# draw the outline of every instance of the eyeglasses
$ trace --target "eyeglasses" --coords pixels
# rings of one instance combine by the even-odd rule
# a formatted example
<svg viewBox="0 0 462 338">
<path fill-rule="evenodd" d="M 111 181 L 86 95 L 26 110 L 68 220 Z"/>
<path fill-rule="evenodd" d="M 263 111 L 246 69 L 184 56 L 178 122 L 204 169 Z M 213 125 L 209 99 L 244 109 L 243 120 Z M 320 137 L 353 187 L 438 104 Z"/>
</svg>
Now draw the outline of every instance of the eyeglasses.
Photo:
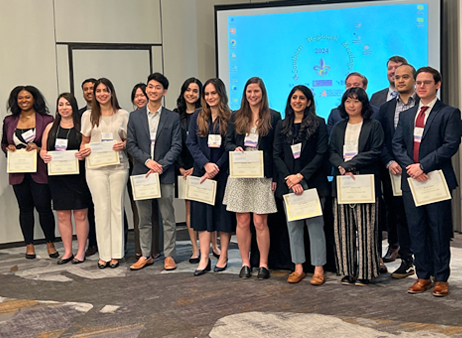
<svg viewBox="0 0 462 338">
<path fill-rule="evenodd" d="M 430 80 L 426 80 L 424 81 L 416 81 L 416 86 L 422 86 L 420 85 L 428 86 L 433 83 L 435 82 Z"/>
</svg>

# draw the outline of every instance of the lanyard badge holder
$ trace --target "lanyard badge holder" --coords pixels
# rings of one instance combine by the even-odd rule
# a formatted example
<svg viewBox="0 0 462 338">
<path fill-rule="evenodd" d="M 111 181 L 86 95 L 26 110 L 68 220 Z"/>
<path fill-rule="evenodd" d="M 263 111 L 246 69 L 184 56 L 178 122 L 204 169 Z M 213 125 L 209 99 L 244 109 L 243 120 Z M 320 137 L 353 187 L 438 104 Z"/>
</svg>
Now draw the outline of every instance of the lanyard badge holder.
<svg viewBox="0 0 462 338">
<path fill-rule="evenodd" d="M 250 133 L 246 135 L 244 141 L 244 146 L 249 147 L 256 148 L 258 144 L 258 134 L 254 133 Z"/>
<path fill-rule="evenodd" d="M 296 159 L 300 158 L 301 153 L 301 149 L 302 143 L 299 143 L 291 145 L 291 149 L 293 154 L 294 159 Z"/>
<path fill-rule="evenodd" d="M 208 147 L 213 148 L 220 148 L 221 144 L 221 135 L 219 134 L 209 134 L 208 137 Z"/>
<path fill-rule="evenodd" d="M 30 143 L 34 141 L 35 139 L 36 134 L 35 133 L 35 129 L 31 129 L 21 134 L 26 143 Z"/>
</svg>

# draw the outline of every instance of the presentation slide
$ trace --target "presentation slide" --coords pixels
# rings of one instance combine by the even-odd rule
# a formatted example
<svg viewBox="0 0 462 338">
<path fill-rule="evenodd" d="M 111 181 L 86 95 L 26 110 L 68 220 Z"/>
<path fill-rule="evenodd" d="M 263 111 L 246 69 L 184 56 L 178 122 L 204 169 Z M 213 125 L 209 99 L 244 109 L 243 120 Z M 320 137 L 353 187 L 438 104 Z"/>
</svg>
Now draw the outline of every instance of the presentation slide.
<svg viewBox="0 0 462 338">
<path fill-rule="evenodd" d="M 345 89 L 345 77 L 352 72 L 359 72 L 367 77 L 369 81 L 367 91 L 369 95 L 389 86 L 386 74 L 386 63 L 389 57 L 395 55 L 404 56 L 416 69 L 422 66 L 431 65 L 439 69 L 440 64 L 439 1 L 403 2 L 364 1 L 360 3 L 313 5 L 252 9 L 217 10 L 218 76 L 223 79 L 228 88 L 231 110 L 239 109 L 245 84 L 250 77 L 257 76 L 262 78 L 267 88 L 271 108 L 284 114 L 288 94 L 293 86 L 303 84 L 310 88 L 314 94 L 317 114 L 327 119 L 332 108 L 338 106 Z M 433 12 L 437 7 L 438 13 Z"/>
</svg>

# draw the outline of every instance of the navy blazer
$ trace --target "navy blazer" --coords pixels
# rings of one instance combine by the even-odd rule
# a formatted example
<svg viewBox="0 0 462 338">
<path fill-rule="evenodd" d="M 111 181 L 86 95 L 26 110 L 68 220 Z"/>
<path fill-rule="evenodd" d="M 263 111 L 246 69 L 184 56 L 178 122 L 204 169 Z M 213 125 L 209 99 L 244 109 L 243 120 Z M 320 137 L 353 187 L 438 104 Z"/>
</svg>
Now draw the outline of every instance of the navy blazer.
<svg viewBox="0 0 462 338">
<path fill-rule="evenodd" d="M 345 162 L 343 158 L 343 149 L 346 129 L 348 120 L 344 120 L 336 124 L 333 129 L 329 144 L 330 158 L 330 162 L 334 168 L 334 178 L 332 186 L 332 190 L 333 196 L 336 196 L 336 176 L 341 175 L 337 167 L 342 166 L 348 172 L 363 174 L 374 174 L 376 195 L 379 196 L 381 194 L 380 175 L 380 168 L 381 166 L 380 157 L 383 145 L 384 135 L 380 122 L 376 120 L 368 119 L 364 119 L 361 129 L 358 142 L 358 154 L 350 160 Z"/>
<path fill-rule="evenodd" d="M 301 153 L 299 159 L 294 159 L 291 147 L 292 144 L 287 142 L 286 136 L 281 133 L 283 121 L 279 122 L 276 128 L 274 140 L 274 147 L 273 151 L 274 157 L 274 164 L 278 171 L 279 180 L 276 191 L 276 196 L 281 197 L 285 194 L 290 193 L 284 178 L 292 174 L 297 174 L 294 170 L 296 161 L 300 161 L 300 165 L 302 168 L 299 173 L 303 175 L 303 179 L 307 184 L 309 189 L 316 188 L 320 197 L 325 197 L 330 195 L 329 186 L 325 172 L 325 167 L 324 167 L 328 152 L 328 139 L 327 128 L 324 119 L 320 117 L 316 117 L 319 123 L 315 132 L 309 139 L 303 138 Z"/>
<path fill-rule="evenodd" d="M 154 148 L 154 160 L 162 166 L 163 172 L 160 176 L 160 180 L 161 184 L 171 184 L 175 183 L 175 175 L 174 164 L 181 151 L 181 135 L 179 115 L 163 107 L 162 109 L 156 136 L 156 142 Z M 151 159 L 150 153 L 151 145 L 149 125 L 146 106 L 132 112 L 129 116 L 127 136 L 127 150 L 134 159 L 133 175 L 145 174 L 150 170 L 145 164 L 146 160 Z"/>
<path fill-rule="evenodd" d="M 389 87 L 386 88 L 375 93 L 371 96 L 370 103 L 372 105 L 379 107 L 386 102 L 388 97 Z"/>
<path fill-rule="evenodd" d="M 454 189 L 457 185 L 456 177 L 452 166 L 451 159 L 458 149 L 461 141 L 462 131 L 462 125 L 459 109 L 449 106 L 437 100 L 426 121 L 419 150 L 419 161 L 425 173 L 437 170 L 442 170 L 445 176 L 448 186 L 450 190 Z M 402 176 L 401 189 L 404 191 L 410 191 L 407 179 L 409 177 L 406 170 L 407 166 L 415 163 L 413 159 L 415 118 L 418 110 L 418 104 L 416 106 L 401 113 L 396 131 L 392 141 L 393 152 L 397 161 L 401 166 L 403 171 Z"/>
<path fill-rule="evenodd" d="M 198 108 L 191 118 L 186 144 L 194 160 L 194 172 L 201 176 L 205 174 L 204 166 L 209 162 L 212 162 L 210 153 L 211 149 L 208 145 L 208 136 L 204 137 L 198 135 L 199 130 L 197 120 L 198 114 L 202 110 Z M 221 140 L 221 145 L 219 149 L 220 153 L 220 156 L 218 160 L 215 164 L 220 168 L 220 172 L 228 172 L 229 155 L 225 148 L 224 143 L 225 139 L 222 135 Z M 208 121 L 209 129 L 213 126 L 211 119 Z M 219 129 L 219 121 L 216 125 L 217 134 Z"/>
<path fill-rule="evenodd" d="M 378 119 L 381 122 L 384 133 L 384 144 L 381 157 L 382 162 L 385 166 L 391 161 L 396 161 L 392 148 L 392 140 L 395 133 L 394 121 L 397 102 L 397 98 L 395 98 L 387 102 L 386 102 L 380 107 Z M 420 100 L 419 96 L 415 96 L 416 101 L 415 104 L 418 105 Z"/>
<path fill-rule="evenodd" d="M 264 176 L 267 178 L 273 178 L 273 145 L 274 135 L 275 129 L 278 123 L 281 119 L 281 116 L 279 112 L 270 109 L 271 117 L 271 127 L 267 135 L 258 138 L 258 142 L 257 146 L 258 150 L 263 151 L 264 171 Z M 227 132 L 225 140 L 225 149 L 228 151 L 234 151 L 238 147 L 242 147 L 244 150 L 244 144 L 245 134 L 239 134 L 236 132 L 235 125 L 236 113 L 233 113 L 228 124 L 227 128 Z"/>
<path fill-rule="evenodd" d="M 329 136 L 330 135 L 335 124 L 345 119 L 341 118 L 339 107 L 332 109 L 328 119 L 327 128 Z M 377 106 L 371 104 L 371 109 L 372 107 L 373 113 L 370 119 L 377 119 L 379 112 L 379 108 L 377 108 Z"/>
</svg>

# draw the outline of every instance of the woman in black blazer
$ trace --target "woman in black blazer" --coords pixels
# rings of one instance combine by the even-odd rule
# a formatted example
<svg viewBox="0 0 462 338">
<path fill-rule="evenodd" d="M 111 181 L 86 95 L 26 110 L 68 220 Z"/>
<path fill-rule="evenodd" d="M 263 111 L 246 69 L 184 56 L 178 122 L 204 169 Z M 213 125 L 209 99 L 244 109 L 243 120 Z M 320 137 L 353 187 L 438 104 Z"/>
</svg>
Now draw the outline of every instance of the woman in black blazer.
<svg viewBox="0 0 462 338">
<path fill-rule="evenodd" d="M 380 122 L 370 119 L 372 111 L 366 92 L 361 88 L 350 88 L 344 94 L 339 108 L 341 115 L 345 120 L 338 122 L 333 128 L 329 145 L 330 155 L 330 161 L 335 170 L 333 184 L 333 192 L 334 200 L 333 204 L 335 240 L 337 259 L 337 272 L 343 275 L 342 284 L 366 285 L 379 274 L 379 250 L 377 244 L 378 199 L 381 193 L 380 184 L 380 155 L 382 150 L 384 135 Z M 375 203 L 349 204 L 337 204 L 336 175 L 349 175 L 353 177 L 358 174 L 374 174 L 376 199 Z M 356 243 L 356 230 L 358 234 L 358 247 Z"/>
<path fill-rule="evenodd" d="M 268 258 L 270 243 L 270 235 L 267 222 L 268 214 L 277 212 L 273 193 L 277 185 L 273 177 L 273 149 L 274 129 L 281 118 L 278 112 L 270 110 L 265 85 L 259 77 L 252 77 L 246 83 L 243 94 L 240 109 L 232 115 L 228 125 L 225 144 L 227 151 L 263 151 L 264 165 L 264 178 L 228 178 L 225 194 L 223 201 L 227 206 L 228 211 L 236 212 L 237 225 L 236 230 L 236 235 L 242 262 L 242 268 L 239 275 L 242 278 L 249 278 L 251 274 L 251 266 L 249 257 L 251 242 L 250 222 L 252 213 L 257 236 L 257 242 L 260 254 L 258 279 L 266 279 L 270 277 L 268 266 Z"/>
<path fill-rule="evenodd" d="M 316 188 L 322 204 L 330 192 L 324 166 L 328 149 L 328 136 L 327 129 L 324 119 L 316 116 L 314 98 L 312 93 L 306 86 L 300 85 L 294 87 L 290 93 L 287 102 L 285 112 L 285 119 L 277 124 L 274 143 L 274 162 L 278 171 L 279 181 L 276 192 L 278 197 L 292 192 L 299 196 L 304 190 Z M 303 266 L 305 259 L 304 243 L 303 236 L 305 223 L 308 229 L 310 239 L 311 263 L 316 268 L 310 284 L 321 285 L 325 282 L 323 266 L 326 262 L 326 246 L 323 215 L 303 220 L 287 222 L 292 260 L 295 265 L 295 270 L 288 278 L 288 283 L 297 283 L 305 277 Z"/>
</svg>

